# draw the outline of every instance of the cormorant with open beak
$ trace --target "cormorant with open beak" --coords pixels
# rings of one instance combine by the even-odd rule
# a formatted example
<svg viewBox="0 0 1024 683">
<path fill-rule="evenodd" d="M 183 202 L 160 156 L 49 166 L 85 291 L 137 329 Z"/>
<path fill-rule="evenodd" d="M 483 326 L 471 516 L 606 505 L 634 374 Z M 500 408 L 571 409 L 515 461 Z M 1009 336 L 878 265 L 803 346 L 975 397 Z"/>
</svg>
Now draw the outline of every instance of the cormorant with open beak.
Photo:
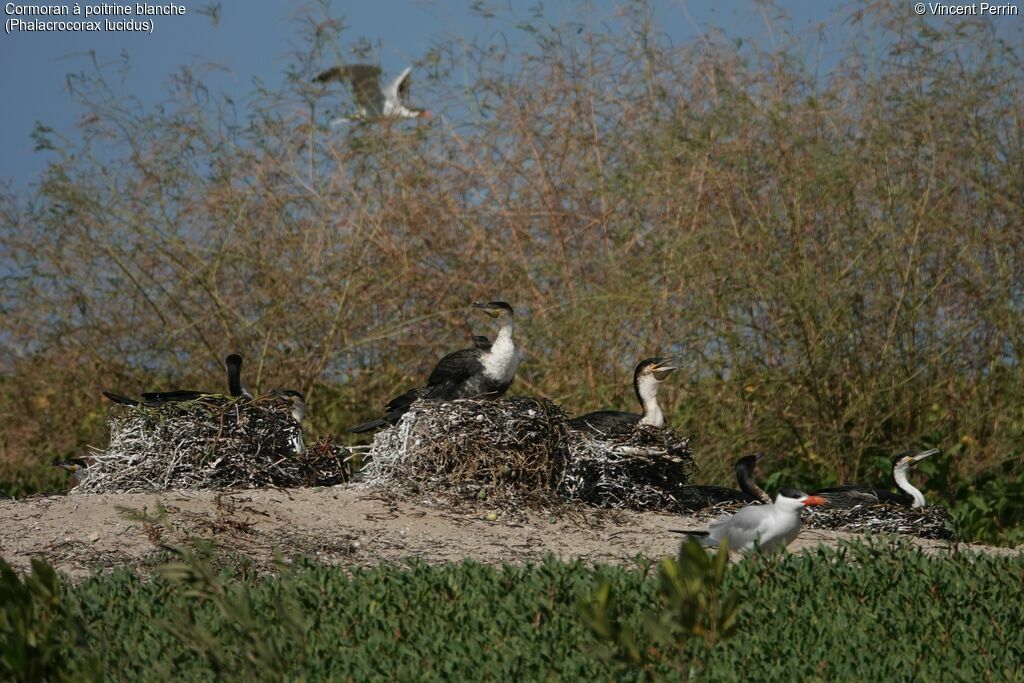
<svg viewBox="0 0 1024 683">
<path fill-rule="evenodd" d="M 520 360 L 518 351 L 513 340 L 514 314 L 512 307 L 507 302 L 495 301 L 486 303 L 476 302 L 474 306 L 499 321 L 499 331 L 493 343 L 486 349 L 477 347 L 455 351 L 443 357 L 437 364 L 428 378 L 425 386 L 412 389 L 388 402 L 385 407 L 386 415 L 382 418 L 363 423 L 350 429 L 351 432 L 362 433 L 387 425 L 395 425 L 414 402 L 419 399 L 452 400 L 468 398 L 495 398 L 504 394 L 512 383 Z"/>
<path fill-rule="evenodd" d="M 910 451 L 901 454 L 894 459 L 892 469 L 892 476 L 899 493 L 884 489 L 858 485 L 846 485 L 821 489 L 813 493 L 827 499 L 830 505 L 837 508 L 850 508 L 857 505 L 882 503 L 915 508 L 925 507 L 926 501 L 921 491 L 908 482 L 907 477 L 909 470 L 919 462 L 939 452 L 936 448 L 914 454 Z"/>
<path fill-rule="evenodd" d="M 655 357 L 641 360 L 635 368 L 633 381 L 634 391 L 643 411 L 639 414 L 608 410 L 592 412 L 569 420 L 569 425 L 575 429 L 600 434 L 629 432 L 638 425 L 646 425 L 662 428 L 665 422 L 663 413 L 657 399 L 659 385 L 670 373 L 677 369 L 672 359 Z"/>
</svg>

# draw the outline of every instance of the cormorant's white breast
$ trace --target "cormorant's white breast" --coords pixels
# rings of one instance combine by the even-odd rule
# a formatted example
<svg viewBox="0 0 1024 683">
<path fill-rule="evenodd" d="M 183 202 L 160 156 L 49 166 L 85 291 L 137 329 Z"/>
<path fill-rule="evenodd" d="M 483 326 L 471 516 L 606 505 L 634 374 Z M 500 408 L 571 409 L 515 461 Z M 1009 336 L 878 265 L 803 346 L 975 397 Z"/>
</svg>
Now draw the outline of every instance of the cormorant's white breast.
<svg viewBox="0 0 1024 683">
<path fill-rule="evenodd" d="M 655 357 L 641 360 L 635 368 L 633 381 L 634 391 L 643 412 L 638 414 L 616 411 L 597 411 L 574 418 L 568 422 L 572 428 L 601 434 L 618 433 L 631 430 L 639 424 L 662 428 L 665 422 L 663 413 L 657 398 L 659 384 L 677 368 L 672 359 Z"/>
<path fill-rule="evenodd" d="M 488 346 L 475 343 L 473 348 L 459 350 L 448 354 L 440 359 L 428 378 L 425 386 L 411 389 L 389 401 L 385 406 L 386 416 L 352 427 L 350 431 L 358 433 L 370 431 L 383 426 L 396 424 L 414 402 L 419 399 L 452 400 L 467 398 L 493 398 L 503 395 L 512 383 L 519 361 L 519 356 L 513 339 L 514 323 L 514 311 L 507 302 L 495 301 L 486 303 L 474 302 L 474 306 L 499 321 L 500 327 L 494 342 Z"/>
</svg>

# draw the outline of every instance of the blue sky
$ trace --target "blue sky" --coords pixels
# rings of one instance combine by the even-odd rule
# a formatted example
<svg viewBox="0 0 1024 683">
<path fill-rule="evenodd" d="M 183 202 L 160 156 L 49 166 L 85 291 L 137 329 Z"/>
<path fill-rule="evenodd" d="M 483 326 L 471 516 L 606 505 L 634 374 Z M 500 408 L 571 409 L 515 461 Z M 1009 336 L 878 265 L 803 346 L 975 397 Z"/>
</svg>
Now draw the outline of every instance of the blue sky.
<svg viewBox="0 0 1024 683">
<path fill-rule="evenodd" d="M 36 120 L 72 138 L 78 112 L 66 88 L 66 74 L 91 69 L 92 52 L 99 63 L 114 63 L 125 53 L 132 65 L 116 88 L 149 106 L 166 98 L 171 74 L 185 64 L 193 68 L 218 91 L 243 101 L 257 76 L 273 89 L 283 82 L 290 52 L 302 45 L 295 16 L 315 3 L 277 0 L 221 0 L 218 22 L 200 12 L 210 1 L 177 0 L 187 8 L 184 17 L 154 17 L 154 33 L 108 32 L 0 33 L 0 150 L 0 181 L 20 190 L 32 185 L 53 154 L 34 151 L 30 135 Z M 346 27 L 336 53 L 342 57 L 359 37 L 380 45 L 379 58 L 386 74 L 393 74 L 426 53 L 432 45 L 445 40 L 487 40 L 499 33 L 515 34 L 508 10 L 527 18 L 535 2 L 496 1 L 499 17 L 488 19 L 473 11 L 473 0 L 353 0 L 332 3 L 332 13 L 345 18 Z M 651 0 L 655 25 L 679 46 L 712 27 L 725 27 L 729 35 L 771 41 L 763 19 L 752 1 L 714 2 L 707 0 Z M 598 24 L 612 19 L 628 2 L 549 2 L 544 4 L 544 16 L 552 23 L 569 20 Z M 817 24 L 847 15 L 850 3 L 807 0 L 790 0 L 777 3 L 791 16 L 793 29 L 813 31 Z M 829 45 L 842 40 L 829 32 L 824 53 L 807 57 L 828 59 Z M 1003 20 L 1008 28 L 1016 24 L 1018 38 L 1022 17 Z M 41 4 L 22 0 L 18 5 Z"/>
</svg>

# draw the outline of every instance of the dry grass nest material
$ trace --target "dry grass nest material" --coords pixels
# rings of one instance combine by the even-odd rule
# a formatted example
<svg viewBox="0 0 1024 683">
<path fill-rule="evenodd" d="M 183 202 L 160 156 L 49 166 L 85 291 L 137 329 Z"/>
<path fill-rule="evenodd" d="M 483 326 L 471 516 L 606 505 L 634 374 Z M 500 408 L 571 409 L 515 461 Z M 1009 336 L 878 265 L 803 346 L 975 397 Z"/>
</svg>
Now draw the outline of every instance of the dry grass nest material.
<svg viewBox="0 0 1024 683">
<path fill-rule="evenodd" d="M 867 504 L 848 508 L 835 508 L 827 506 L 817 506 L 805 509 L 802 514 L 803 528 L 859 533 L 908 535 L 926 539 L 948 540 L 953 538 L 952 520 L 947 510 L 940 506 L 929 506 L 922 508 L 911 508 L 888 504 Z M 712 520 L 726 514 L 733 514 L 743 507 L 745 503 L 727 502 L 709 506 L 696 512 L 695 517 L 702 520 Z"/>
<path fill-rule="evenodd" d="M 349 450 L 324 438 L 309 447 L 300 455 L 294 453 L 293 439 L 301 432 L 286 403 L 274 397 L 262 397 L 252 401 L 219 399 L 215 398 L 165 404 L 159 407 L 120 407 L 115 409 L 109 421 L 111 438 L 108 449 L 94 453 L 94 461 L 85 471 L 75 493 L 141 492 L 174 489 L 217 489 L 329 485 L 346 481 L 350 475 Z"/>
<path fill-rule="evenodd" d="M 948 540 L 954 537 L 951 515 L 944 507 L 936 505 L 914 508 L 885 504 L 865 504 L 849 508 L 833 508 L 822 506 L 808 510 L 803 516 L 804 526 L 808 528 L 859 533 L 881 533 L 909 535 L 925 539 Z"/>
<path fill-rule="evenodd" d="M 601 507 L 642 510 L 683 510 L 677 498 L 695 466 L 687 441 L 670 430 L 641 427 L 623 434 L 598 436 L 570 429 L 566 414 L 550 400 L 524 397 L 508 397 L 490 401 L 464 400 L 448 402 L 418 401 L 396 426 L 377 433 L 368 454 L 368 462 L 360 476 L 370 486 L 418 493 L 425 490 L 454 502 L 461 500 L 487 501 L 505 507 L 544 506 L 566 501 L 578 501 Z"/>
</svg>

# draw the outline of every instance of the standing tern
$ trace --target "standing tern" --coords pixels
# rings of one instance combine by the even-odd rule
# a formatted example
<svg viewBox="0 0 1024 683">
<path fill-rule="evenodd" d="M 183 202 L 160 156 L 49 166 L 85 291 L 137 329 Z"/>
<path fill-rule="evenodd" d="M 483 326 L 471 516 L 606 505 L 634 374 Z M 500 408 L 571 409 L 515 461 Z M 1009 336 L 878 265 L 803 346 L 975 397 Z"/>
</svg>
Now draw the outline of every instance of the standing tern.
<svg viewBox="0 0 1024 683">
<path fill-rule="evenodd" d="M 758 547 L 764 551 L 787 546 L 795 539 L 801 528 L 801 511 L 805 506 L 828 504 L 824 498 L 793 489 L 782 488 L 771 505 L 749 505 L 732 514 L 723 516 L 710 523 L 707 531 L 685 532 L 691 535 L 700 536 L 701 545 L 715 547 L 727 539 L 730 549 L 744 552 Z"/>
</svg>

